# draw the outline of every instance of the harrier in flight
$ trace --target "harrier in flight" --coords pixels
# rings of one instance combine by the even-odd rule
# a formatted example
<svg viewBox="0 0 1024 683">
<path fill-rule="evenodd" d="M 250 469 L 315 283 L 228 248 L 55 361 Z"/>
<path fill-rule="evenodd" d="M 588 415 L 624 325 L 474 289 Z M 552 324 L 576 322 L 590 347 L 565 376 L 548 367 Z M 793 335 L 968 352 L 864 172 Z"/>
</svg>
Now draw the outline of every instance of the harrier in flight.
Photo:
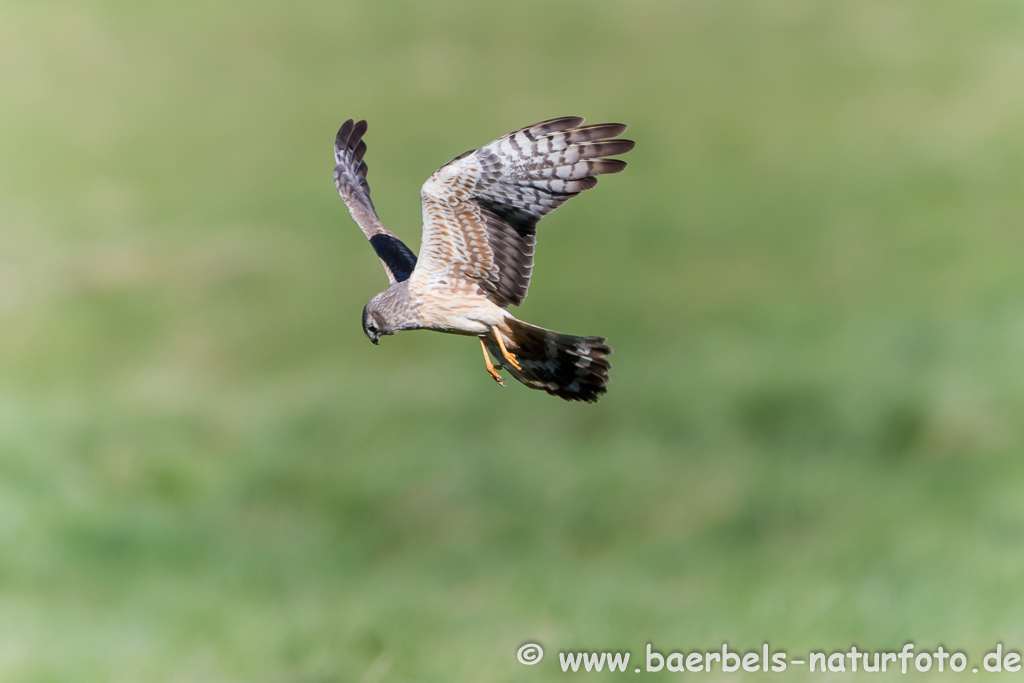
<svg viewBox="0 0 1024 683">
<path fill-rule="evenodd" d="M 366 180 L 365 143 L 366 122 L 345 121 L 336 136 L 334 180 L 353 218 L 369 240 L 389 277 L 390 287 L 374 296 L 362 311 L 363 331 L 375 345 L 381 336 L 415 328 L 479 337 L 488 374 L 503 386 L 502 369 L 527 386 L 570 401 L 596 402 L 606 391 L 611 350 L 602 337 L 579 337 L 540 328 L 518 320 L 506 309 L 525 300 L 533 266 L 537 221 L 574 196 L 597 185 L 597 175 L 621 172 L 627 166 L 622 160 L 606 158 L 631 151 L 635 142 L 618 138 L 627 128 L 621 124 L 583 125 L 583 117 L 562 117 L 526 127 L 459 156 L 436 171 L 421 188 L 423 228 L 420 259 L 378 219 Z"/>
</svg>

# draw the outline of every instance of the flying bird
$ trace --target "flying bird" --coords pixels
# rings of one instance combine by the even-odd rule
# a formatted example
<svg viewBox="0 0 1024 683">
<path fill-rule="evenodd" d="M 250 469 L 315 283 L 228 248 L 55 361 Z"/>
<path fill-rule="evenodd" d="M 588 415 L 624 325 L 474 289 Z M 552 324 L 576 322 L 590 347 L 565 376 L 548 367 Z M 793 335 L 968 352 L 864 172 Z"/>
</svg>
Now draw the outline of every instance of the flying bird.
<svg viewBox="0 0 1024 683">
<path fill-rule="evenodd" d="M 500 370 L 506 370 L 521 383 L 569 401 L 596 402 L 607 390 L 610 348 L 603 337 L 581 337 L 556 332 L 520 321 L 506 309 L 523 304 L 532 272 L 538 220 L 578 194 L 596 186 L 598 175 L 622 172 L 626 162 L 608 157 L 630 152 L 635 142 L 620 138 L 627 126 L 613 123 L 584 126 L 582 117 L 562 117 L 530 125 L 453 159 L 433 174 L 421 188 L 423 227 L 420 259 L 378 219 L 366 179 L 366 121 L 345 121 L 335 140 L 335 184 L 354 221 L 368 238 L 387 274 L 391 285 L 368 301 L 362 313 L 363 330 L 372 343 L 403 330 L 422 329 L 479 337 L 487 373 L 504 387 Z"/>
</svg>

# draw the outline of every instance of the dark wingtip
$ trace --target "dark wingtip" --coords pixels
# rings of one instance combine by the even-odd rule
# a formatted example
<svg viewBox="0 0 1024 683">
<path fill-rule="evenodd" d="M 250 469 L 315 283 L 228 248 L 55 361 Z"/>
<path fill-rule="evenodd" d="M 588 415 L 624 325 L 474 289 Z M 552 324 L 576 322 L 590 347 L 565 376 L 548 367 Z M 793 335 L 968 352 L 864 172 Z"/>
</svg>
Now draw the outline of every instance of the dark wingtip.
<svg viewBox="0 0 1024 683">
<path fill-rule="evenodd" d="M 353 131 L 353 137 L 357 140 L 361 139 L 367 130 L 368 126 L 366 120 L 360 120 L 354 124 Z"/>
<path fill-rule="evenodd" d="M 598 131 L 607 137 L 614 138 L 622 135 L 628 128 L 628 124 L 616 123 L 605 123 L 601 124 L 594 124 L 587 126 L 581 127 L 581 129 Z"/>
<path fill-rule="evenodd" d="M 340 155 L 344 152 L 358 145 L 367 129 L 367 123 L 364 119 L 357 122 L 350 118 L 344 122 L 338 131 L 335 141 L 335 153 L 337 162 L 341 161 Z"/>
<path fill-rule="evenodd" d="M 343 123 L 339 129 L 336 136 L 335 145 L 336 150 L 344 149 L 347 146 L 348 140 L 354 126 L 354 120 L 350 118 Z"/>
<path fill-rule="evenodd" d="M 563 116 L 542 121 L 522 129 L 528 131 L 532 134 L 540 136 L 577 127 L 584 123 L 585 118 L 577 116 Z"/>
<path fill-rule="evenodd" d="M 594 171 L 599 174 L 612 174 L 621 172 L 627 167 L 627 162 L 617 159 L 601 159 L 600 158 L 598 168 Z"/>
</svg>

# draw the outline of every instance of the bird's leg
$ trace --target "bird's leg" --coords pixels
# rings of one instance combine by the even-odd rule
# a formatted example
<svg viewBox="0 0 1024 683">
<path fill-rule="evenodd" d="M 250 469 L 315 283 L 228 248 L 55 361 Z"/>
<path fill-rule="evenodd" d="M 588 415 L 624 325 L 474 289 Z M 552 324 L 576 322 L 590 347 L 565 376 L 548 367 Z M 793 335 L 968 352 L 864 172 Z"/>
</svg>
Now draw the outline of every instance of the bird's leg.
<svg viewBox="0 0 1024 683">
<path fill-rule="evenodd" d="M 483 337 L 479 337 L 482 348 L 485 361 L 485 366 L 487 371 L 494 380 L 501 386 L 505 386 L 501 375 L 499 374 L 498 369 L 502 367 L 501 365 L 495 366 L 491 361 L 490 356 L 486 347 Z"/>
<path fill-rule="evenodd" d="M 492 329 L 503 356 L 517 371 L 522 369 L 515 356 L 508 351 L 505 346 L 497 327 L 492 325 Z"/>
</svg>

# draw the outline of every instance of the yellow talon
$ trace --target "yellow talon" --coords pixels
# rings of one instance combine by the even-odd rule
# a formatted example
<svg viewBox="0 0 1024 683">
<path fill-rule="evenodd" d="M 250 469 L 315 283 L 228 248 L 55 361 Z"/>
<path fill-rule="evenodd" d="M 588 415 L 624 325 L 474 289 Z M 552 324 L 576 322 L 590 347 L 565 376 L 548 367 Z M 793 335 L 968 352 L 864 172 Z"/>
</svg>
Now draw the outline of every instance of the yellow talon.
<svg viewBox="0 0 1024 683">
<path fill-rule="evenodd" d="M 492 363 L 483 338 L 479 337 L 482 348 L 485 361 L 485 368 L 492 378 L 501 386 L 505 386 L 502 376 L 498 373 L 498 369 L 502 368 L 501 364 L 496 366 Z"/>
<path fill-rule="evenodd" d="M 508 351 L 505 346 L 501 336 L 496 326 L 492 326 L 492 329 L 497 342 L 504 357 L 517 371 L 522 369 L 515 356 Z"/>
</svg>

